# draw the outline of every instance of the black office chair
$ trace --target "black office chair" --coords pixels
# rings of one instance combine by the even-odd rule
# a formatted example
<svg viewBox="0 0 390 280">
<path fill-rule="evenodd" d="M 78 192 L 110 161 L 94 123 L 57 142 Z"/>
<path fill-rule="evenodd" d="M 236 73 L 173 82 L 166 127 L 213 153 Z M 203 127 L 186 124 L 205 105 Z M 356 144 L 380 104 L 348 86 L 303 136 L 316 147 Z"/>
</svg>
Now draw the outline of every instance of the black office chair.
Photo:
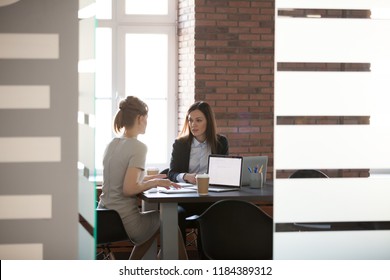
<svg viewBox="0 0 390 280">
<path fill-rule="evenodd" d="M 202 237 L 202 247 L 204 255 L 209 259 L 226 260 L 233 260 L 252 259 L 257 260 L 272 259 L 273 243 L 273 223 L 272 218 L 255 205 L 249 202 L 233 200 L 223 200 L 215 203 L 210 207 L 196 219 L 199 225 L 199 230 Z"/>
<path fill-rule="evenodd" d="M 115 257 L 111 249 L 112 249 L 113 243 L 118 242 L 125 241 L 129 242 L 129 248 L 131 252 L 130 246 L 133 246 L 133 244 L 129 238 L 124 227 L 120 216 L 117 211 L 110 209 L 96 209 L 97 213 L 97 247 L 99 251 L 97 255 L 97 259 L 102 259 L 106 260 L 110 259 L 114 261 Z"/>
<path fill-rule="evenodd" d="M 297 170 L 290 175 L 289 178 L 330 178 L 325 173 L 319 170 L 311 169 L 300 169 L 302 170 Z"/>
</svg>

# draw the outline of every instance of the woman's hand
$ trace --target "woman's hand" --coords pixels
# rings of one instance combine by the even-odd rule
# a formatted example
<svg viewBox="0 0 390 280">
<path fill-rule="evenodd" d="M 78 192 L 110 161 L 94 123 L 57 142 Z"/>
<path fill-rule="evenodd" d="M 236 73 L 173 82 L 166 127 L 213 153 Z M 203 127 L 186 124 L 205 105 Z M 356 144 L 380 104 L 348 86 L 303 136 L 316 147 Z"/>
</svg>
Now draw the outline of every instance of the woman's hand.
<svg viewBox="0 0 390 280">
<path fill-rule="evenodd" d="M 157 184 L 156 183 L 156 188 L 157 186 L 164 187 L 167 189 L 170 189 L 168 188 L 173 187 L 177 189 L 179 189 L 182 187 L 178 184 L 173 182 L 168 179 L 155 179 Z"/>
<path fill-rule="evenodd" d="M 167 175 L 165 174 L 157 174 L 155 175 L 145 175 L 144 179 L 142 180 L 145 181 L 146 181 L 154 179 L 163 179 L 167 178 Z"/>
<path fill-rule="evenodd" d="M 133 196 L 138 194 L 142 192 L 158 186 L 167 188 L 168 189 L 173 186 L 175 188 L 181 188 L 181 186 L 176 183 L 172 182 L 168 179 L 166 179 L 167 175 L 164 174 L 150 175 L 145 176 L 142 181 L 141 174 L 142 176 L 141 169 L 132 167 L 129 167 L 127 170 L 123 186 L 123 194 L 126 196 Z"/>
<path fill-rule="evenodd" d="M 192 184 L 196 184 L 196 173 L 186 173 L 184 177 L 182 178 L 187 182 Z"/>
</svg>

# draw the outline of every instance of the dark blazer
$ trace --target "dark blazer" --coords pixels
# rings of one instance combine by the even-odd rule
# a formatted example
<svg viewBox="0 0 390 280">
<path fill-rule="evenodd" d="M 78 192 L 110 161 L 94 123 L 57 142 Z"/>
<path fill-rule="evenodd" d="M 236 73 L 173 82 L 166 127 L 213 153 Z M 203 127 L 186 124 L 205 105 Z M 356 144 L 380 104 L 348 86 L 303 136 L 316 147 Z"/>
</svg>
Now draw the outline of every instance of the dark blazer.
<svg viewBox="0 0 390 280">
<path fill-rule="evenodd" d="M 173 145 L 169 171 L 168 176 L 171 181 L 177 182 L 176 177 L 181 173 L 185 173 L 189 172 L 189 164 L 191 148 L 191 143 L 187 143 L 182 139 L 176 139 Z M 217 150 L 217 154 L 228 155 L 229 151 L 228 145 L 228 141 L 226 137 L 218 134 L 217 136 L 218 140 Z"/>
</svg>

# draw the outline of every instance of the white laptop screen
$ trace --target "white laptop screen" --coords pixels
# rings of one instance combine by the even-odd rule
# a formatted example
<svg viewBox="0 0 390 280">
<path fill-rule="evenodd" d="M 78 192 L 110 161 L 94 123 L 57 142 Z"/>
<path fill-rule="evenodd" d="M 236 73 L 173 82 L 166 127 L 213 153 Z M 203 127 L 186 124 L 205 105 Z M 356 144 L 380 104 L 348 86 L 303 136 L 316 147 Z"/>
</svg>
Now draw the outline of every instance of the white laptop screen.
<svg viewBox="0 0 390 280">
<path fill-rule="evenodd" d="M 214 155 L 210 155 L 208 165 L 208 173 L 210 178 L 209 185 L 212 186 L 227 186 L 240 188 L 241 179 L 242 157 L 236 156 L 228 156 Z"/>
</svg>

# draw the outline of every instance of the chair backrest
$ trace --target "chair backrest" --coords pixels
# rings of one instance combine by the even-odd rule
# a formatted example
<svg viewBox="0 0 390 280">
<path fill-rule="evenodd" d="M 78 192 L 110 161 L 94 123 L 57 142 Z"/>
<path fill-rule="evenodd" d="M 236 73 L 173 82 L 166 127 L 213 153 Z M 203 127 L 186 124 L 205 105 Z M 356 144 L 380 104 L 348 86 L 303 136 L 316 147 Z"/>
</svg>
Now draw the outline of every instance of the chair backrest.
<svg viewBox="0 0 390 280">
<path fill-rule="evenodd" d="M 122 220 L 120 216 L 117 211 L 110 209 L 100 209 L 96 209 L 97 213 L 97 244 L 106 244 L 114 242 L 123 241 L 129 241 L 129 238 L 123 225 Z"/>
<path fill-rule="evenodd" d="M 290 178 L 329 178 L 326 174 L 319 170 L 311 169 L 300 169 L 302 170 L 297 170 L 288 177 Z"/>
<path fill-rule="evenodd" d="M 198 219 L 202 248 L 206 257 L 210 259 L 266 259 L 272 259 L 273 237 L 273 223 L 272 219 L 255 205 L 249 202 L 233 200 L 223 200 L 212 204 L 204 213 L 200 215 Z"/>
</svg>

